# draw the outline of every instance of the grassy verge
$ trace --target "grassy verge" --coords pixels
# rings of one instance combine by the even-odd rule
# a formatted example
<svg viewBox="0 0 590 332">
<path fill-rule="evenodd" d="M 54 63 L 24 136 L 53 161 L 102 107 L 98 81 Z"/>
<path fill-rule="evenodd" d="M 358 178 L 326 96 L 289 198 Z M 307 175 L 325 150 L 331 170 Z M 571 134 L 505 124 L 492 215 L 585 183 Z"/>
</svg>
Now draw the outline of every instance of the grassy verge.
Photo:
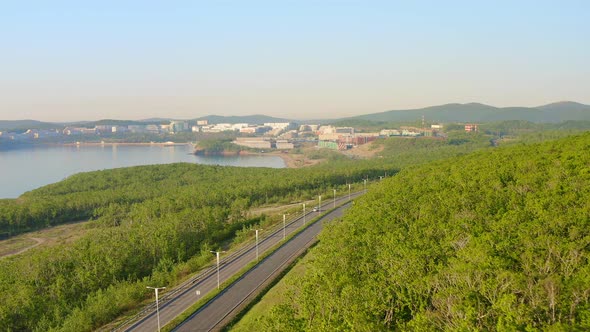
<svg viewBox="0 0 590 332">
<path fill-rule="evenodd" d="M 269 314 L 271 309 L 283 299 L 288 289 L 288 281 L 303 276 L 305 271 L 305 266 L 309 256 L 307 256 L 308 248 L 303 255 L 291 263 L 275 280 L 262 290 L 258 296 L 246 307 L 232 321 L 223 331 L 240 332 L 260 331 L 259 318 Z"/>
</svg>

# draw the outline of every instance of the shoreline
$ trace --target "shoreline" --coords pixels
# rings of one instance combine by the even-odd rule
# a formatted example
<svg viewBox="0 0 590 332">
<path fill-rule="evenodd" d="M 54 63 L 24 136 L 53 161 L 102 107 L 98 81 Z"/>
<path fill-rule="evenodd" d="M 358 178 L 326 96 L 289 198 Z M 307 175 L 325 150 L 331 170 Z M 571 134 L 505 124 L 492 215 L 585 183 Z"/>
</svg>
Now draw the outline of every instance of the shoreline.
<svg viewBox="0 0 590 332">
<path fill-rule="evenodd" d="M 272 151 L 263 153 L 244 150 L 240 150 L 242 151 L 230 152 L 226 151 L 209 154 L 205 153 L 206 154 L 200 154 L 194 153 L 197 155 L 202 155 L 233 156 L 272 156 L 279 157 L 283 160 L 285 164 L 285 168 L 299 168 L 303 166 L 302 162 L 290 154 L 279 151 Z"/>
<path fill-rule="evenodd" d="M 298 168 L 301 166 L 297 166 L 296 160 L 295 159 L 292 155 L 278 151 L 276 151 L 261 153 L 245 151 L 241 151 L 240 154 L 246 155 L 263 156 L 267 155 L 270 156 L 277 156 L 281 158 L 284 162 L 285 164 L 285 168 Z"/>
<path fill-rule="evenodd" d="M 47 145 L 70 146 L 179 146 L 194 145 L 190 142 L 185 143 L 165 142 L 76 142 L 74 143 L 61 143 L 49 144 Z"/>
<path fill-rule="evenodd" d="M 69 146 L 67 147 L 86 146 L 92 147 L 101 146 L 155 146 L 162 147 L 185 146 L 195 146 L 195 144 L 191 142 L 180 143 L 172 142 L 73 142 L 71 143 L 45 143 L 41 145 L 56 146 Z M 262 153 L 243 150 L 235 153 L 234 152 L 225 154 L 222 153 L 218 155 L 229 155 L 234 156 L 234 155 L 257 156 L 278 156 L 285 162 L 285 168 L 299 168 L 312 165 L 318 163 L 306 159 L 303 155 L 294 155 L 280 151 L 271 151 Z"/>
<path fill-rule="evenodd" d="M 290 153 L 285 153 L 281 151 L 277 150 L 278 151 L 274 151 L 262 153 L 243 151 L 239 154 L 248 155 L 252 155 L 263 156 L 267 155 L 272 156 L 277 156 L 281 158 L 284 162 L 287 168 L 300 168 L 314 165 L 319 163 L 319 160 L 311 160 L 306 158 L 305 155 L 301 154 L 294 155 Z"/>
</svg>

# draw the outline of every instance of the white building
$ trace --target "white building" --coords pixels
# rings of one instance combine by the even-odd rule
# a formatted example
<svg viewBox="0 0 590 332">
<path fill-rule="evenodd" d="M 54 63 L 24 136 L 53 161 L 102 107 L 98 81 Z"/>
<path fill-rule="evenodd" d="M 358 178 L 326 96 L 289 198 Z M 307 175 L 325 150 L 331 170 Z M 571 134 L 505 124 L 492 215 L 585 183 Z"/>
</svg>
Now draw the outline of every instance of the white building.
<svg viewBox="0 0 590 332">
<path fill-rule="evenodd" d="M 293 124 L 288 122 L 287 122 L 285 123 L 264 123 L 264 126 L 267 126 L 272 128 L 273 130 L 276 129 L 286 130 L 288 128 Z"/>
<path fill-rule="evenodd" d="M 333 134 L 336 132 L 336 128 L 332 126 L 328 125 L 322 125 L 324 126 L 320 126 L 318 129 L 319 134 Z"/>
<path fill-rule="evenodd" d="M 258 149 L 270 149 L 271 147 L 271 141 L 267 139 L 260 137 L 239 137 L 232 143 L 242 146 Z"/>
<path fill-rule="evenodd" d="M 401 132 L 399 130 L 395 129 L 382 129 L 379 134 L 382 136 L 401 136 Z"/>
<path fill-rule="evenodd" d="M 112 132 L 115 133 L 124 133 L 129 131 L 127 126 L 112 126 Z"/>
<path fill-rule="evenodd" d="M 277 140 L 276 143 L 276 148 L 285 150 L 288 149 L 292 149 L 294 148 L 294 144 L 286 140 Z"/>
<path fill-rule="evenodd" d="M 242 128 L 246 128 L 250 126 L 249 125 L 248 123 L 237 123 L 232 125 L 232 129 L 236 131 L 240 131 Z"/>
</svg>

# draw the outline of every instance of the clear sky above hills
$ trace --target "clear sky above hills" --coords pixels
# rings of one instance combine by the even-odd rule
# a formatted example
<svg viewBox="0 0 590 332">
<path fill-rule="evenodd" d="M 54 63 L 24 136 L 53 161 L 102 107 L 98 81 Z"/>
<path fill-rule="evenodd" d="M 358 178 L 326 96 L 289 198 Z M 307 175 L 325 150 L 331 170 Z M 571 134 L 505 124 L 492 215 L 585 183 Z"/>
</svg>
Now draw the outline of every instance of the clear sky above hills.
<svg viewBox="0 0 590 332">
<path fill-rule="evenodd" d="M 263 114 L 294 118 L 317 118 L 340 117 L 396 109 L 415 108 L 454 102 L 480 102 L 498 106 L 535 106 L 562 100 L 571 100 L 590 104 L 590 1 L 362 1 L 122 1 L 23 1 L 0 2 L 0 119 L 34 119 L 48 121 L 94 120 L 103 118 L 136 119 L 155 117 L 194 118 L 208 114 L 229 115 Z"/>
</svg>

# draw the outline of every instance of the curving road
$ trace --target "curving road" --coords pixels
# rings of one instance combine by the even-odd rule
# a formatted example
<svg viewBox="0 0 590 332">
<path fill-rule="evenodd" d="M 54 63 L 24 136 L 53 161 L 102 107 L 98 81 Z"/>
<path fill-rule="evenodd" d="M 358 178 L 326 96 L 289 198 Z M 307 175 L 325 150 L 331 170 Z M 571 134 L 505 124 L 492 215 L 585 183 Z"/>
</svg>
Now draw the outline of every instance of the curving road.
<svg viewBox="0 0 590 332">
<path fill-rule="evenodd" d="M 196 277 L 186 282 L 175 289 L 160 297 L 159 317 L 161 326 L 164 326 L 186 310 L 203 296 L 217 288 L 217 278 L 216 267 L 212 266 L 201 273 Z M 197 316 L 209 307 L 218 307 L 210 304 L 225 294 L 237 284 L 242 284 L 248 275 L 258 275 L 259 271 L 264 270 L 268 272 L 282 265 L 270 257 L 285 255 L 294 258 L 315 240 L 315 235 L 320 231 L 322 222 L 338 217 L 343 212 L 341 207 L 323 217 L 304 231 L 286 243 L 279 249 L 256 266 L 249 272 L 197 312 Z M 256 249 L 254 244 L 250 244 L 225 257 L 221 260 L 219 277 L 221 284 L 230 278 L 248 264 L 256 259 Z M 288 236 L 303 225 L 304 217 L 302 214 L 286 223 L 285 232 L 280 224 L 271 230 L 266 235 L 262 234 L 259 244 L 259 251 L 260 255 L 283 240 L 284 234 Z M 113 330 L 116 331 L 158 331 L 158 325 L 155 304 L 147 308 L 136 318 Z M 308 212 L 305 217 L 308 222 L 319 214 L 318 212 Z M 322 210 L 333 208 L 333 201 L 331 200 L 322 205 Z M 348 201 L 348 195 L 336 200 L 336 205 L 342 204 Z M 199 327 L 195 329 L 185 323 L 182 331 L 198 331 Z M 237 307 L 244 299 L 233 300 L 233 306 Z M 354 193 L 352 198 L 362 194 Z M 275 264 L 273 268 L 269 268 L 270 264 Z M 225 296 L 223 301 L 228 301 Z M 227 312 L 223 316 L 227 316 Z"/>
</svg>

